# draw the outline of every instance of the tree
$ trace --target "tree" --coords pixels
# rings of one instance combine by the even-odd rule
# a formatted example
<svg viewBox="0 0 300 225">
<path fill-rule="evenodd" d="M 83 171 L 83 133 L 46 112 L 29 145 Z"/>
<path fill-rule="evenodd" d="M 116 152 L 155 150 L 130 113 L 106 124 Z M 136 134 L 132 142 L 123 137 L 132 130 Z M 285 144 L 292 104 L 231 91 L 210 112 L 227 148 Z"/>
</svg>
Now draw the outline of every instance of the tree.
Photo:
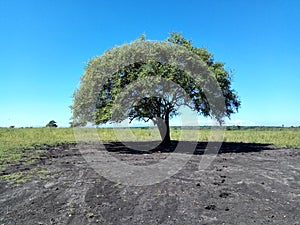
<svg viewBox="0 0 300 225">
<path fill-rule="evenodd" d="M 232 113 L 236 112 L 240 106 L 240 101 L 235 91 L 231 86 L 231 73 L 224 68 L 224 63 L 214 61 L 213 55 L 204 48 L 198 48 L 193 46 L 191 41 L 187 40 L 179 33 L 170 33 L 170 37 L 164 42 L 155 42 L 146 41 L 144 35 L 130 44 L 117 47 L 105 52 L 101 57 L 97 57 L 91 60 L 85 69 L 85 73 L 81 79 L 81 85 L 74 93 L 74 101 L 71 107 L 73 114 L 73 125 L 80 125 L 90 122 L 101 124 L 109 122 L 120 122 L 127 117 L 131 121 L 135 120 L 152 121 L 159 129 L 163 144 L 170 145 L 170 131 L 169 124 L 170 118 L 178 115 L 180 106 L 185 105 L 202 115 L 214 117 L 222 124 L 224 116 L 230 117 Z M 125 58 L 128 63 L 124 63 Z"/>
<path fill-rule="evenodd" d="M 56 122 L 53 120 L 49 121 L 49 123 L 45 126 L 48 127 L 54 127 L 54 128 L 58 127 Z"/>
</svg>

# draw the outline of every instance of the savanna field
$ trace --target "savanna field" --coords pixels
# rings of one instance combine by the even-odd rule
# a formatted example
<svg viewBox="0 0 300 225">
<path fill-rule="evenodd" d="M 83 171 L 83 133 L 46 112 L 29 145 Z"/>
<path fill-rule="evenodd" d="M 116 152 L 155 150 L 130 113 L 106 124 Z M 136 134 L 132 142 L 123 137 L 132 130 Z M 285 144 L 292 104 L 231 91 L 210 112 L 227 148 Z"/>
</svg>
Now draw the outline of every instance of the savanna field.
<svg viewBox="0 0 300 225">
<path fill-rule="evenodd" d="M 234 127 L 225 127 L 224 132 L 224 142 L 219 153 L 209 167 L 203 171 L 198 170 L 203 155 L 193 155 L 183 168 L 172 176 L 152 185 L 136 186 L 127 185 L 110 179 L 97 173 L 89 165 L 78 148 L 77 141 L 84 141 L 83 146 L 88 149 L 107 150 L 105 146 L 95 143 L 96 138 L 102 141 L 115 150 L 120 146 L 120 142 L 136 142 L 160 140 L 157 129 L 147 128 L 119 129 L 93 129 L 95 135 L 91 137 L 91 128 L 80 128 L 80 140 L 72 128 L 0 128 L 0 224 L 73 224 L 212 224 L 299 224 L 300 220 L 298 215 L 300 200 L 299 184 L 300 128 Z M 159 162 L 172 153 L 164 152 L 155 152 L 148 154 L 132 154 L 111 151 L 110 154 L 132 165 L 146 165 Z M 197 135 L 200 143 L 214 140 L 212 130 L 207 126 L 197 130 L 187 128 L 183 130 L 172 127 L 171 132 L 172 139 L 188 141 Z"/>
<path fill-rule="evenodd" d="M 20 162 L 23 164 L 34 164 L 35 162 L 45 150 L 42 150 L 41 146 L 51 146 L 69 143 L 76 143 L 76 141 L 81 141 L 75 139 L 73 128 L 0 128 L 0 171 L 4 171 L 9 165 L 13 165 Z M 280 148 L 300 148 L 300 127 L 288 128 L 249 127 L 226 127 L 222 132 L 224 136 L 224 142 L 243 143 L 249 143 L 268 144 Z M 99 140 L 105 142 L 128 141 L 147 141 L 160 140 L 159 132 L 155 129 L 147 128 L 120 129 L 102 128 L 97 129 Z M 195 132 L 198 132 L 198 141 L 203 142 L 210 140 L 210 136 L 213 132 L 208 126 L 197 130 L 192 130 L 186 129 L 184 132 L 186 137 L 189 137 L 189 131 L 195 138 Z M 180 140 L 181 138 L 182 130 L 178 128 L 171 128 L 171 138 L 174 140 Z M 2 174 L 0 179 L 9 179 L 22 177 L 25 173 L 21 174 L 9 175 Z M 81 131 L 84 141 L 91 141 L 89 135 L 84 136 L 84 132 L 88 134 L 89 128 Z M 133 135 L 127 135 L 132 132 Z M 184 139 L 188 141 L 188 138 Z"/>
<path fill-rule="evenodd" d="M 0 147 L 1 155 L 12 150 L 20 150 L 41 145 L 54 145 L 62 143 L 74 143 L 76 142 L 72 128 L 0 128 Z M 300 148 L 300 127 L 286 128 L 251 127 L 241 127 L 240 129 L 236 127 L 228 127 L 224 129 L 224 142 L 261 143 L 270 144 L 277 147 L 290 148 Z M 130 128 L 131 131 L 135 137 L 135 140 L 127 139 L 124 137 L 123 141 L 134 141 L 160 140 L 159 133 L 153 129 L 141 128 Z M 107 128 L 98 128 L 97 131 L 99 136 L 99 140 L 106 142 L 120 141 L 116 135 L 115 129 Z M 190 132 L 199 132 L 199 141 L 207 141 L 212 131 L 210 128 L 201 128 L 198 130 L 190 130 Z M 178 128 L 171 128 L 171 138 L 174 140 L 178 140 L 181 135 L 181 130 Z M 123 132 L 125 133 L 129 131 L 128 130 Z"/>
</svg>

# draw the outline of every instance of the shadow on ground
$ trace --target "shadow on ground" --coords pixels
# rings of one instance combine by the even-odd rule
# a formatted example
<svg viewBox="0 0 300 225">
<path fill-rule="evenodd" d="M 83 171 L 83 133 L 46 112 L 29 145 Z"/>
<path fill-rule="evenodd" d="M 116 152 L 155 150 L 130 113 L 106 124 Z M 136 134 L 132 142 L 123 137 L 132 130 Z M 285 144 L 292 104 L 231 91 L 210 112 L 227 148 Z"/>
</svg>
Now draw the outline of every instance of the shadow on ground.
<svg viewBox="0 0 300 225">
<path fill-rule="evenodd" d="M 258 152 L 268 150 L 274 150 L 274 146 L 270 144 L 260 143 L 245 143 L 225 142 L 221 143 L 217 142 L 209 142 L 190 142 L 188 141 L 180 142 L 180 146 L 178 141 L 172 141 L 170 146 L 160 145 L 160 142 L 156 142 L 152 141 L 153 142 L 112 142 L 104 144 L 107 151 L 112 152 L 117 152 L 125 154 L 149 154 L 157 152 L 167 152 L 188 153 L 197 155 L 213 153 L 212 154 L 219 153 L 217 154 L 232 153 L 241 153 Z M 153 148 L 150 146 L 157 146 Z M 149 150 L 142 150 L 144 149 L 151 149 Z"/>
</svg>

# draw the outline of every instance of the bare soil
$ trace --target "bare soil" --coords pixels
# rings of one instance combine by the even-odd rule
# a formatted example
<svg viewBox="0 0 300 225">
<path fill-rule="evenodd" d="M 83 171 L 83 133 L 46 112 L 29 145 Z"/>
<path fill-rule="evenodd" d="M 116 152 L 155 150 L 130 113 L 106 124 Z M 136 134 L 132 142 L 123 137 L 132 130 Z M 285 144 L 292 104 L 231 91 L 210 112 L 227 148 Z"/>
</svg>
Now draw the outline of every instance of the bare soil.
<svg viewBox="0 0 300 225">
<path fill-rule="evenodd" d="M 255 224 L 300 225 L 300 149 L 277 149 L 271 146 L 259 144 L 223 143 L 221 150 L 211 165 L 205 171 L 199 171 L 198 167 L 206 143 L 199 143 L 196 152 L 182 170 L 168 179 L 154 185 L 142 186 L 128 186 L 110 181 L 95 172 L 86 161 L 75 144 L 61 145 L 53 147 L 49 146 L 46 152 L 36 165 L 10 167 L 4 173 L 11 173 L 17 170 L 27 170 L 31 167 L 43 166 L 50 172 L 42 179 L 37 177 L 27 183 L 17 186 L 13 186 L 4 181 L 0 182 L 0 224 L 8 225 L 15 224 L 21 225 L 46 224 L 79 224 L 111 224 L 115 225 L 122 224 L 218 224 L 222 225 L 233 224 L 244 225 Z M 106 143 L 106 149 L 94 143 L 85 143 L 86 148 L 98 148 L 100 152 L 108 150 L 109 154 L 137 165 L 141 162 L 146 163 L 155 163 L 173 152 L 161 152 L 162 149 L 151 152 L 139 152 L 124 148 L 121 143 Z"/>
</svg>

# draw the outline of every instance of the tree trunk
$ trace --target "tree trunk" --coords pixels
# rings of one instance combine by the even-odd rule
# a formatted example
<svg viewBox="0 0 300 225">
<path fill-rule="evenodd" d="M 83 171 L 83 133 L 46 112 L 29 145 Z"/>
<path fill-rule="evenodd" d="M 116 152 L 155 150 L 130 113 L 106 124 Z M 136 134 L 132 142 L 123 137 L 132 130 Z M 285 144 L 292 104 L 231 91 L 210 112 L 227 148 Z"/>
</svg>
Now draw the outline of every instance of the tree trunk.
<svg viewBox="0 0 300 225">
<path fill-rule="evenodd" d="M 162 141 L 161 145 L 169 146 L 171 143 L 170 135 L 169 118 L 169 113 L 167 113 L 164 119 L 159 118 L 157 122 L 158 127 Z"/>
</svg>

